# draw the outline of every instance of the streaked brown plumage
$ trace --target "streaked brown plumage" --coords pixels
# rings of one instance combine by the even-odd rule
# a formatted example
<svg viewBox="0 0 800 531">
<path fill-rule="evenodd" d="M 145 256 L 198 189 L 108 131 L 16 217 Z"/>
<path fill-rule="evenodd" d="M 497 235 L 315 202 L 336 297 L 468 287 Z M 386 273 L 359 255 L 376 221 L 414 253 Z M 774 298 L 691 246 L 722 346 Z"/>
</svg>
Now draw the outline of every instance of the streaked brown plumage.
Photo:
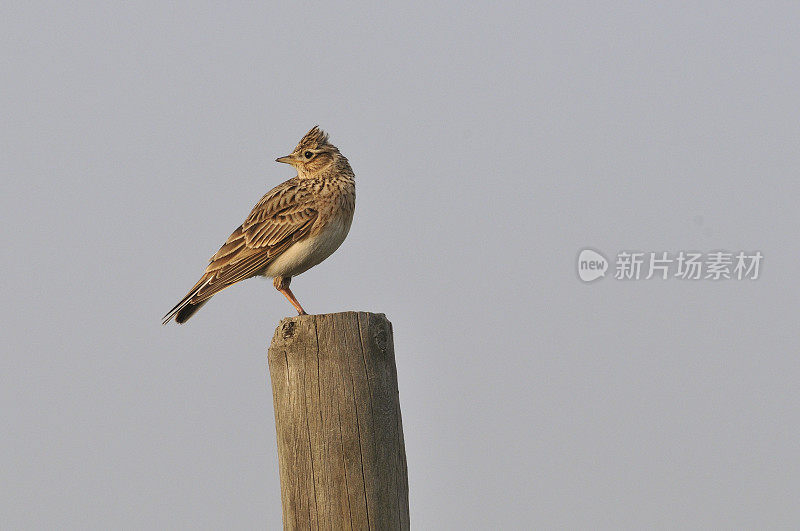
<svg viewBox="0 0 800 531">
<path fill-rule="evenodd" d="M 237 228 L 212 258 L 202 277 L 182 300 L 164 316 L 163 325 L 174 319 L 179 323 L 185 322 L 213 295 L 239 281 L 258 275 L 275 278 L 273 284 L 290 302 L 301 315 L 305 313 L 289 288 L 291 277 L 299 274 L 320 263 L 337 249 L 348 233 L 354 212 L 355 198 L 354 174 L 347 160 L 336 147 L 329 143 L 327 135 L 316 125 L 302 138 L 293 152 L 276 160 L 291 164 L 297 169 L 298 175 L 275 187 L 261 198 L 242 225 Z"/>
</svg>

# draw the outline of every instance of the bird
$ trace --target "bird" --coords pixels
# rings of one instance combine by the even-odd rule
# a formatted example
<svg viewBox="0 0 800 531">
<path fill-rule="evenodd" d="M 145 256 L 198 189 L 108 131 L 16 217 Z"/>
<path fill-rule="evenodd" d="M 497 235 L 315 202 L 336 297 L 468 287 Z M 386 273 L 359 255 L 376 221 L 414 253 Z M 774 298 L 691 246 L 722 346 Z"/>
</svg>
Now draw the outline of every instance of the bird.
<svg viewBox="0 0 800 531">
<path fill-rule="evenodd" d="M 200 279 L 178 303 L 162 318 L 164 326 L 173 319 L 179 324 L 184 323 L 200 309 L 213 295 L 238 282 L 256 276 L 272 278 L 274 287 L 287 298 L 300 316 L 307 314 L 290 289 L 291 279 L 325 260 L 342 244 L 351 227 L 355 206 L 355 176 L 348 160 L 329 140 L 329 136 L 317 125 L 305 134 L 291 153 L 275 160 L 295 167 L 297 175 L 273 188 L 259 200 L 245 220 L 230 236 L 213 256 Z"/>
</svg>

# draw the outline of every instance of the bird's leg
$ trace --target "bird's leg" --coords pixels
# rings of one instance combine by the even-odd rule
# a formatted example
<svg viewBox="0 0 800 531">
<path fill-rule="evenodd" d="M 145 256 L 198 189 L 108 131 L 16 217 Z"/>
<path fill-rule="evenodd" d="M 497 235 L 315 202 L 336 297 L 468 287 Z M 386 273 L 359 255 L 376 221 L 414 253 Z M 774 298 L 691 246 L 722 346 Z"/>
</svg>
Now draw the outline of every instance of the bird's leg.
<svg viewBox="0 0 800 531">
<path fill-rule="evenodd" d="M 284 277 L 274 277 L 273 284 L 278 291 L 283 294 L 297 311 L 299 315 L 307 315 L 306 313 L 289 288 L 291 278 L 290 276 Z"/>
</svg>

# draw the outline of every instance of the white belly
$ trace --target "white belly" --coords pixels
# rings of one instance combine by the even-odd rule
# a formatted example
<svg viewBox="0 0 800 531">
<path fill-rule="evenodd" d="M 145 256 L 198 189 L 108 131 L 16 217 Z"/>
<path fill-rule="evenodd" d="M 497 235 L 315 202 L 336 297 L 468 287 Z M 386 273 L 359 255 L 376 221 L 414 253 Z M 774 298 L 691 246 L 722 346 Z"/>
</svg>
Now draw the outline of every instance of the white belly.
<svg viewBox="0 0 800 531">
<path fill-rule="evenodd" d="M 343 242 L 349 231 L 353 216 L 341 216 L 337 219 L 331 220 L 323 230 L 315 236 L 309 237 L 292 245 L 272 262 L 271 262 L 262 275 L 269 277 L 284 276 L 295 276 L 300 274 L 323 261 L 335 251 Z"/>
</svg>

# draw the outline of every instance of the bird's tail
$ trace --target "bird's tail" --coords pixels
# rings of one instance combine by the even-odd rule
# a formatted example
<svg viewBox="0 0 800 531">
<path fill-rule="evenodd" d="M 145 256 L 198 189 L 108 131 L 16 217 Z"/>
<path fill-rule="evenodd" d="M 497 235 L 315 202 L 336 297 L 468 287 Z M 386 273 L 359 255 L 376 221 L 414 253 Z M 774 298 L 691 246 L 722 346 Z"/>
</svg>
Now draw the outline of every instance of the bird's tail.
<svg viewBox="0 0 800 531">
<path fill-rule="evenodd" d="M 162 324 L 165 325 L 174 318 L 177 323 L 181 324 L 185 322 L 207 302 L 210 297 L 203 298 L 202 300 L 192 300 L 198 293 L 211 279 L 204 277 L 194 286 L 184 298 L 180 301 L 163 317 Z"/>
<path fill-rule="evenodd" d="M 178 324 L 182 324 L 185 322 L 206 303 L 210 299 L 206 299 L 198 303 L 188 303 L 179 310 L 175 316 L 175 320 Z"/>
</svg>

